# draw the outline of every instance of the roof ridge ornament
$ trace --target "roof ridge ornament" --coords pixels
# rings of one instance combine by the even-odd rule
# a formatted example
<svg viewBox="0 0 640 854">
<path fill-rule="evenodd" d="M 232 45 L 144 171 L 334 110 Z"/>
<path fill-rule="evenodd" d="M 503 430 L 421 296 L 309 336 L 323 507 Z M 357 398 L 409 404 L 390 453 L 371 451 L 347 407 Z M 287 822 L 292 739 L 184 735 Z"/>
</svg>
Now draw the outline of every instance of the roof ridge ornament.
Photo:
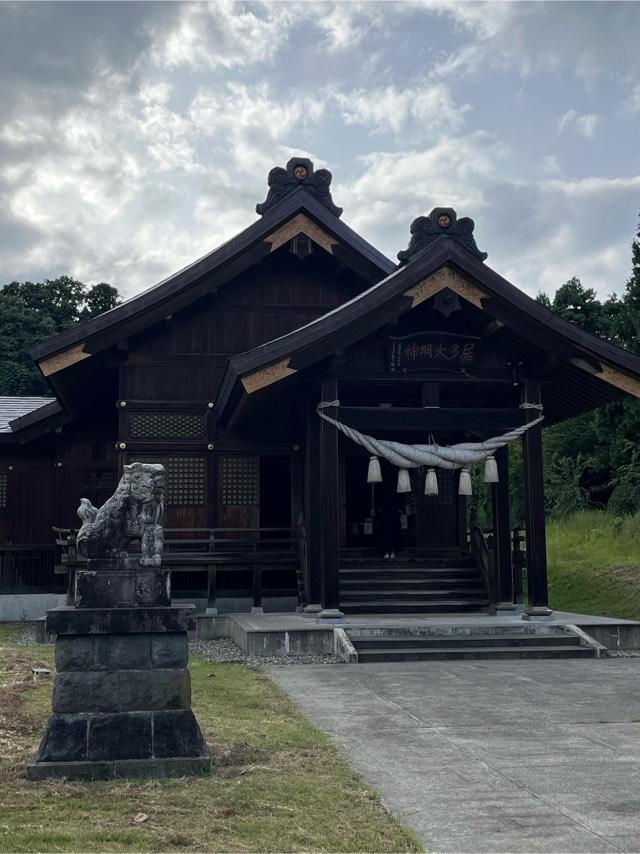
<svg viewBox="0 0 640 854">
<path fill-rule="evenodd" d="M 329 170 L 323 169 L 314 170 L 313 162 L 309 158 L 296 157 L 289 159 L 286 168 L 276 167 L 270 170 L 268 177 L 269 190 L 266 200 L 262 203 L 256 205 L 256 212 L 260 215 L 264 215 L 270 208 L 299 187 L 303 188 L 332 212 L 337 217 L 341 216 L 343 209 L 335 205 L 332 199 L 330 189 L 332 174 Z"/>
<path fill-rule="evenodd" d="M 456 212 L 453 208 L 438 207 L 433 209 L 428 216 L 420 216 L 413 221 L 410 228 L 411 239 L 407 249 L 397 253 L 401 264 L 406 264 L 438 238 L 444 235 L 453 239 L 483 262 L 487 257 L 487 252 L 481 252 L 477 246 L 473 233 L 475 225 L 473 219 L 466 217 L 458 219 Z"/>
</svg>

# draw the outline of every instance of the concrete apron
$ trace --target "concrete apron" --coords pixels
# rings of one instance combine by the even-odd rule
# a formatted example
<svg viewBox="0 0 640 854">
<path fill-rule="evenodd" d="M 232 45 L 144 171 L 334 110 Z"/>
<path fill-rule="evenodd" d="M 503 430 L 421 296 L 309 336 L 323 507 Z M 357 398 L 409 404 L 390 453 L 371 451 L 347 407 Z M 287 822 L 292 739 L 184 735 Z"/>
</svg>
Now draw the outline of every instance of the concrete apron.
<svg viewBox="0 0 640 854">
<path fill-rule="evenodd" d="M 298 613 L 207 615 L 197 617 L 196 638 L 230 637 L 246 654 L 253 656 L 272 656 L 337 654 L 347 662 L 354 663 L 353 649 L 348 642 L 350 638 L 362 633 L 381 631 L 391 632 L 395 629 L 416 634 L 473 630 L 482 633 L 489 633 L 510 627 L 517 631 L 543 632 L 573 625 L 592 640 L 610 650 L 629 649 L 640 649 L 640 622 L 560 612 L 554 612 L 549 620 L 539 623 L 523 622 L 519 613 L 511 616 L 482 614 L 421 616 L 394 615 L 346 616 L 339 625 L 317 623 L 313 617 Z"/>
<path fill-rule="evenodd" d="M 316 725 L 329 734 L 352 767 L 381 794 L 384 804 L 417 833 L 427 850 L 442 852 L 594 852 L 640 850 L 640 725 L 639 658 L 603 658 L 590 660 L 448 662 L 372 664 L 349 669 L 340 665 L 272 666 L 267 669 Z"/>
</svg>

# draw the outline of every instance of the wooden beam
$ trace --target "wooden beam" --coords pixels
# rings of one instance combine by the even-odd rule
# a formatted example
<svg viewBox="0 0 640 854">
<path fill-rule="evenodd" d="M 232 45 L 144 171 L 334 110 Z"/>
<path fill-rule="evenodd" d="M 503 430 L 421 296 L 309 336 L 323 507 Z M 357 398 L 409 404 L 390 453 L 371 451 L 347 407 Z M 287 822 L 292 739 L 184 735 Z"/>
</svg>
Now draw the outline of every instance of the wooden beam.
<svg viewBox="0 0 640 854">
<path fill-rule="evenodd" d="M 529 612 L 533 615 L 544 615 L 549 613 L 548 598 L 544 493 L 542 434 L 541 425 L 539 424 L 526 431 L 522 438 L 526 528 L 526 544 Z M 524 384 L 523 394 L 525 402 L 534 403 L 541 402 L 539 383 L 529 382 Z M 533 420 L 538 414 L 536 410 L 527 410 L 529 420 Z"/>
<path fill-rule="evenodd" d="M 515 596 L 511 554 L 510 507 L 509 468 L 509 455 L 508 446 L 497 449 L 494 455 L 498 466 L 499 482 L 492 487 L 492 500 L 494 543 L 497 577 L 497 604 L 508 605 L 515 604 Z"/>
<path fill-rule="evenodd" d="M 480 432 L 495 431 L 506 431 L 522 425 L 527 419 L 526 411 L 516 408 L 483 409 L 473 408 L 407 407 L 353 407 L 345 406 L 338 409 L 338 418 L 350 426 L 359 429 L 373 429 L 393 431 L 419 431 L 440 430 L 466 432 L 471 430 Z"/>
<path fill-rule="evenodd" d="M 85 341 L 57 354 L 41 360 L 38 364 L 44 376 L 47 377 L 83 360 L 90 357 L 91 354 L 84 351 Z"/>
<path fill-rule="evenodd" d="M 321 602 L 325 616 L 339 615 L 339 560 L 338 535 L 338 431 L 330 424 L 323 420 L 320 424 L 322 503 L 322 510 L 324 527 L 323 558 L 321 581 Z M 335 377 L 329 376 L 322 380 L 321 395 L 323 401 L 331 401 L 338 398 L 338 385 Z M 331 408 L 326 411 L 330 416 L 335 417 L 337 409 Z"/>
<path fill-rule="evenodd" d="M 276 382 L 292 374 L 296 373 L 296 369 L 288 367 L 290 360 L 288 357 L 266 367 L 250 373 L 241 379 L 242 384 L 247 394 L 251 394 Z"/>
</svg>

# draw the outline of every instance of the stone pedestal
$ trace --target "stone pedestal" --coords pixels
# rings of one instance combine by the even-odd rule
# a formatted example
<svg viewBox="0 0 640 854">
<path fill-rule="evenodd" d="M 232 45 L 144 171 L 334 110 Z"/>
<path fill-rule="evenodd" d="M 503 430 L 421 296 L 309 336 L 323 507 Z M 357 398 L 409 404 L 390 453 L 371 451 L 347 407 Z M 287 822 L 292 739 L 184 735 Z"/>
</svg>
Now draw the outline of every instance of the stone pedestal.
<svg viewBox="0 0 640 854">
<path fill-rule="evenodd" d="M 76 606 L 49 610 L 46 622 L 47 631 L 56 634 L 56 675 L 53 694 L 53 711 L 35 758 L 27 767 L 27 777 L 34 780 L 55 777 L 78 779 L 101 779 L 117 777 L 163 777 L 210 772 L 211 763 L 208 751 L 192 710 L 187 632 L 195 628 L 195 606 L 170 606 L 169 573 L 120 562 L 117 569 L 108 561 L 88 561 L 87 570 L 76 573 Z"/>
</svg>

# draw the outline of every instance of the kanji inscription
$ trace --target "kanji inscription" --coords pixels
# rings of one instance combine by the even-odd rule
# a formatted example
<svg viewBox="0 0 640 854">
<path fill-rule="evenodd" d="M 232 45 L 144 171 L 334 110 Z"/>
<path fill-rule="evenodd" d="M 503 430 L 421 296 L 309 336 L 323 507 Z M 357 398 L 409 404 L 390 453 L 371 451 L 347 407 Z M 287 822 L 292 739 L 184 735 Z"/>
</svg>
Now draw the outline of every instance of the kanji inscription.
<svg viewBox="0 0 640 854">
<path fill-rule="evenodd" d="M 427 332 L 398 338 L 391 339 L 391 371 L 415 371 L 448 369 L 459 370 L 478 361 L 479 357 L 479 338 L 468 336 L 437 332 Z"/>
</svg>

